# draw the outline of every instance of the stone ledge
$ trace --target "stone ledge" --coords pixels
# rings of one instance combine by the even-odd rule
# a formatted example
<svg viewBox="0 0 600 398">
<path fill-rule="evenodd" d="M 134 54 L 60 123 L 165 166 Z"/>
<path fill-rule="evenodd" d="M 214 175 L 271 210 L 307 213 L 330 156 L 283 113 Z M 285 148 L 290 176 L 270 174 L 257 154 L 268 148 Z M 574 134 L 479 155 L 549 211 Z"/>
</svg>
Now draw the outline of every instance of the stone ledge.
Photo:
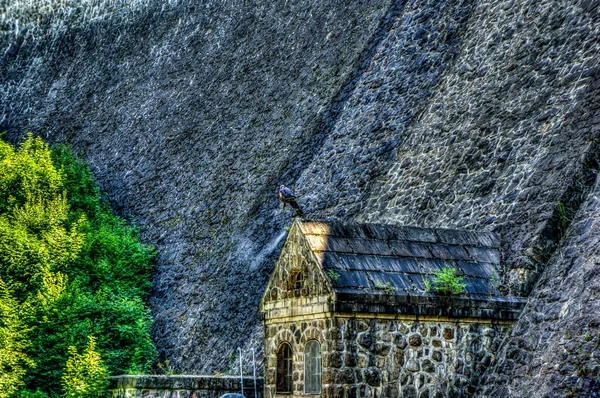
<svg viewBox="0 0 600 398">
<path fill-rule="evenodd" d="M 336 301 L 332 310 L 339 313 L 380 313 L 431 316 L 440 316 L 454 318 L 471 318 L 505 320 L 516 320 L 527 302 L 526 298 L 504 296 L 491 298 L 487 297 L 481 299 L 474 297 L 470 298 L 463 296 L 450 297 L 438 296 L 433 294 L 411 295 L 383 295 L 377 294 L 371 295 L 348 293 L 339 293 Z"/>
<path fill-rule="evenodd" d="M 109 390 L 113 391 L 113 396 L 120 396 L 118 393 L 130 390 L 144 391 L 152 390 L 157 391 L 166 390 L 170 391 L 179 390 L 194 392 L 198 391 L 207 392 L 209 391 L 219 395 L 227 393 L 238 393 L 241 391 L 240 378 L 233 376 L 210 376 L 188 375 L 160 376 L 158 375 L 121 375 L 119 376 L 109 377 Z M 244 376 L 243 383 L 245 394 L 249 397 L 254 397 L 254 382 L 252 377 Z M 257 398 L 262 397 L 263 387 L 263 378 L 256 378 Z"/>
</svg>

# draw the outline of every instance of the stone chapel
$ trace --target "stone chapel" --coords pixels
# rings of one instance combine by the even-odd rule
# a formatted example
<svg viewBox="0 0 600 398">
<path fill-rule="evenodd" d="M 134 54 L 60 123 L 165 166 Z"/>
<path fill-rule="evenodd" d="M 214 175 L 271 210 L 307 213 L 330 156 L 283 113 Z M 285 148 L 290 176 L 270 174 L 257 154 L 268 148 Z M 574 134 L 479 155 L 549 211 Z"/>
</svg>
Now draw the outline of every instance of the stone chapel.
<svg viewBox="0 0 600 398">
<path fill-rule="evenodd" d="M 483 372 L 493 362 L 501 340 L 525 304 L 525 298 L 504 296 L 498 288 L 500 263 L 499 240 L 493 233 L 331 221 L 296 221 L 292 226 L 261 303 L 261 314 L 264 324 L 265 374 L 265 397 L 313 397 L 344 398 L 367 397 L 440 398 L 463 396 L 473 392 Z M 446 295 L 434 292 L 432 285 L 434 271 L 452 266 L 463 279 L 464 292 L 456 295 Z"/>
</svg>

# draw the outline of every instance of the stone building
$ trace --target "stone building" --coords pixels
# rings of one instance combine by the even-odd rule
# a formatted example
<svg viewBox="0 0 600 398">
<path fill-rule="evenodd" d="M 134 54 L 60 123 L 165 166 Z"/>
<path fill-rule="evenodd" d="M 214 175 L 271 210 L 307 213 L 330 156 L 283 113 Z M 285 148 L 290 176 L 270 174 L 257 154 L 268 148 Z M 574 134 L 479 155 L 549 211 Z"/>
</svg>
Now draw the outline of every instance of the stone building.
<svg viewBox="0 0 600 398">
<path fill-rule="evenodd" d="M 486 368 L 493 362 L 502 337 L 517 317 L 524 304 L 523 298 L 503 296 L 498 289 L 496 277 L 500 263 L 499 242 L 495 234 L 461 231 L 336 222 L 294 221 L 288 237 L 262 300 L 261 307 L 265 336 L 265 397 L 417 397 L 421 398 L 467 396 L 473 391 Z M 464 293 L 457 295 L 443 295 L 432 292 L 433 271 L 452 266 L 464 280 Z"/>
</svg>

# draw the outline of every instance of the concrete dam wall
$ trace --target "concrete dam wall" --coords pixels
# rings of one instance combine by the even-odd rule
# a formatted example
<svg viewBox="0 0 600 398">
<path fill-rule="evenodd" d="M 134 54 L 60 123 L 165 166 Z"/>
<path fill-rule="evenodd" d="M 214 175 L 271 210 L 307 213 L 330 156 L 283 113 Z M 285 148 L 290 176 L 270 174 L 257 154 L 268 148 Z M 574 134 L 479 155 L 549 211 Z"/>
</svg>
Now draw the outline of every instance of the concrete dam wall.
<svg viewBox="0 0 600 398">
<path fill-rule="evenodd" d="M 204 373 L 227 370 L 228 354 L 238 347 L 260 347 L 263 341 L 257 308 L 292 213 L 281 209 L 275 192 L 280 183 L 293 187 L 310 217 L 492 231 L 502 236 L 503 290 L 532 298 L 487 376 L 482 396 L 523 396 L 525 385 L 529 394 L 589 394 L 597 390 L 599 311 L 571 310 L 599 305 L 593 209 L 600 128 L 599 92 L 600 8 L 595 1 L 525 0 L 375 0 L 366 2 L 318 1 L 133 1 L 104 0 L 31 2 L 19 0 L 0 6 L 0 130 L 17 143 L 29 130 L 53 142 L 70 142 L 88 162 L 118 212 L 139 224 L 146 242 L 155 243 L 159 252 L 151 301 L 155 321 L 154 338 L 163 359 L 169 359 L 179 372 Z M 565 347 L 567 358 L 578 358 L 573 366 L 555 366 L 556 346 Z M 548 298 L 556 283 L 565 283 L 557 300 Z"/>
</svg>

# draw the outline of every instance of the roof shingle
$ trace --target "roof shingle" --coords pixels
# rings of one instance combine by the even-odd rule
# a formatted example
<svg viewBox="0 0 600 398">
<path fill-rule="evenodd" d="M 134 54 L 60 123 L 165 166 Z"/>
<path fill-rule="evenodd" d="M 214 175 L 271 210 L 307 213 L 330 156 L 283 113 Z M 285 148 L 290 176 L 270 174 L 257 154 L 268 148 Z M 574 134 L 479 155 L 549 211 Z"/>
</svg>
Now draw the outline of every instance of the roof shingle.
<svg viewBox="0 0 600 398">
<path fill-rule="evenodd" d="M 339 276 L 332 283 L 336 292 L 362 291 L 366 294 L 417 295 L 430 296 L 425 287 L 425 281 L 433 279 L 433 273 L 446 266 L 455 267 L 458 275 L 465 276 L 465 296 L 474 295 L 492 297 L 501 296 L 492 277 L 496 274 L 500 259 L 499 240 L 493 233 L 487 232 L 462 231 L 362 223 L 351 223 L 336 221 L 301 221 L 299 225 L 311 249 L 316 255 L 326 272 L 330 270 Z"/>
</svg>

